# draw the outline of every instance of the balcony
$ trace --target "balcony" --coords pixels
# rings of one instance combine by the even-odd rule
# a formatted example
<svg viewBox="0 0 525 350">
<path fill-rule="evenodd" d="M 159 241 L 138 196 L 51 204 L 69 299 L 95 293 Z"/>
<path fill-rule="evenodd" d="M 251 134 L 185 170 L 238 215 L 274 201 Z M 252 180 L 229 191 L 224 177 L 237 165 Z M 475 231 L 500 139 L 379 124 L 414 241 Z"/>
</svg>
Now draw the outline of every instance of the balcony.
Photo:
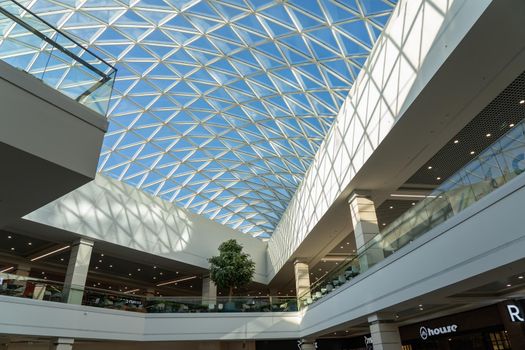
<svg viewBox="0 0 525 350">
<path fill-rule="evenodd" d="M 106 117 L 116 70 L 112 67 L 15 1 L 0 1 L 0 104 L 2 108 L 0 114 L 0 157 L 2 164 L 0 179 L 0 228 L 92 180 L 95 176 L 102 140 L 108 125 Z"/>
<path fill-rule="evenodd" d="M 303 307 L 310 305 L 323 298 L 373 267 L 396 252 L 463 211 L 497 189 L 502 187 L 525 171 L 525 120 L 515 124 L 503 125 L 509 130 L 487 148 L 423 199 L 385 228 L 374 239 L 370 240 L 356 256 L 350 256 L 337 267 L 312 284 L 310 293 L 299 296 L 299 304 Z M 369 260 L 366 265 L 360 263 L 364 257 L 371 254 L 382 259 Z"/>
</svg>

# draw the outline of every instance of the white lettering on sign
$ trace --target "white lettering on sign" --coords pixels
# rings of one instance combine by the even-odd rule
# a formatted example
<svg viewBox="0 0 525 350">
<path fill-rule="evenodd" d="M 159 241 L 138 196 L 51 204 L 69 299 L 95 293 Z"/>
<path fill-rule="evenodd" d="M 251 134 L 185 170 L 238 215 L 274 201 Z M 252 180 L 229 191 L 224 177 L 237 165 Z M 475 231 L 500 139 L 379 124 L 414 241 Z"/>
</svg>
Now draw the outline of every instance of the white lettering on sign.
<svg viewBox="0 0 525 350">
<path fill-rule="evenodd" d="M 521 311 L 519 307 L 518 306 L 509 304 L 508 306 L 507 304 L 507 309 L 512 322 L 525 322 L 525 320 L 521 314 Z"/>
<path fill-rule="evenodd" d="M 420 327 L 420 337 L 424 340 L 431 336 L 434 336 L 452 333 L 457 332 L 458 326 L 454 324 L 446 326 L 434 328 L 425 327 L 425 326 Z"/>
</svg>

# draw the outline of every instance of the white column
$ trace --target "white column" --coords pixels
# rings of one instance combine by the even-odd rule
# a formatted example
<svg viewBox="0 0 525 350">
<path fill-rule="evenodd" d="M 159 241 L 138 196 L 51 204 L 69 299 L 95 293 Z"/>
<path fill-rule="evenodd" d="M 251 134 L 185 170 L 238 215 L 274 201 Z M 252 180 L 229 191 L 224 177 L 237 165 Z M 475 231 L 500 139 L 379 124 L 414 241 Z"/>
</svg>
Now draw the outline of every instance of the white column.
<svg viewBox="0 0 525 350">
<path fill-rule="evenodd" d="M 82 238 L 72 244 L 71 253 L 65 278 L 63 296 L 65 302 L 75 304 L 81 304 L 89 267 L 94 242 L 91 240 Z"/>
<path fill-rule="evenodd" d="M 73 347 L 74 339 L 68 338 L 57 338 L 52 340 L 49 349 L 52 350 L 72 350 Z"/>
<path fill-rule="evenodd" d="M 379 234 L 379 228 L 374 204 L 367 192 L 359 192 L 355 191 L 350 196 L 348 201 L 349 203 L 357 251 L 360 256 L 359 258 L 360 268 L 363 272 L 384 258 L 384 253 L 381 247 L 374 247 L 365 251 L 365 244 Z"/>
<path fill-rule="evenodd" d="M 217 303 L 217 287 L 215 283 L 213 282 L 209 276 L 206 276 L 202 278 L 202 299 L 203 305 L 212 305 L 214 306 L 214 308 Z"/>
<path fill-rule="evenodd" d="M 296 294 L 297 298 L 301 297 L 302 300 L 307 300 L 305 299 L 311 298 L 310 289 L 310 285 L 309 268 L 308 264 L 304 263 L 299 260 L 295 260 L 294 265 L 294 269 L 296 290 Z"/>
<path fill-rule="evenodd" d="M 402 346 L 400 337 L 398 327 L 392 317 L 378 314 L 375 314 L 368 317 L 369 326 L 373 344 L 373 350 L 400 350 Z"/>
<path fill-rule="evenodd" d="M 29 276 L 31 270 L 31 266 L 26 264 L 18 264 L 13 272 L 13 274 L 15 274 L 21 276 Z"/>
</svg>

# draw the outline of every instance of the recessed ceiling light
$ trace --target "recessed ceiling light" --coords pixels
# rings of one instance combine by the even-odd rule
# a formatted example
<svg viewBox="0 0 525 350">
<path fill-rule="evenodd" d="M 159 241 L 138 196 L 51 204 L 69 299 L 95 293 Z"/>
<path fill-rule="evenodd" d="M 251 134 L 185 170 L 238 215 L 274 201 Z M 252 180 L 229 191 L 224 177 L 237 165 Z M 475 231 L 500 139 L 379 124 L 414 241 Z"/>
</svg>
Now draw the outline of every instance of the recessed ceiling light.
<svg viewBox="0 0 525 350">
<path fill-rule="evenodd" d="M 154 276 L 153 278 L 155 281 L 157 277 Z"/>
<path fill-rule="evenodd" d="M 475 154 L 475 151 L 471 151 L 470 153 L 471 155 Z"/>
<path fill-rule="evenodd" d="M 393 209 L 395 207 L 391 206 L 390 205 L 389 209 Z"/>
<path fill-rule="evenodd" d="M 412 202 L 411 205 L 413 206 L 417 203 L 414 202 Z"/>
<path fill-rule="evenodd" d="M 510 283 L 505 286 L 510 287 L 512 286 L 512 285 Z"/>
<path fill-rule="evenodd" d="M 431 166 L 426 167 L 430 170 L 434 167 Z"/>
<path fill-rule="evenodd" d="M 104 257 L 104 254 L 102 253 L 99 255 L 102 257 Z"/>
<path fill-rule="evenodd" d="M 351 244 L 349 243 L 351 242 L 346 242 L 347 245 Z"/>
<path fill-rule="evenodd" d="M 138 269 L 136 270 L 140 272 L 142 270 L 140 268 L 136 268 Z"/>
<path fill-rule="evenodd" d="M 441 180 L 441 177 L 436 177 L 436 180 Z"/>
<path fill-rule="evenodd" d="M 345 246 L 340 246 L 340 249 L 343 249 L 344 247 Z"/>
<path fill-rule="evenodd" d="M 160 272 L 159 275 L 163 275 L 163 272 Z"/>
<path fill-rule="evenodd" d="M 60 258 L 60 261 L 64 261 L 64 258 Z"/>
<path fill-rule="evenodd" d="M 98 259 L 100 260 L 97 262 L 102 263 L 102 259 Z"/>
<path fill-rule="evenodd" d="M 386 226 L 386 223 L 382 223 L 382 226 Z"/>
<path fill-rule="evenodd" d="M 128 273 L 128 276 L 132 276 L 132 274 L 130 273 Z"/>
<path fill-rule="evenodd" d="M 523 276 L 518 276 L 518 279 L 523 279 L 525 277 Z"/>
<path fill-rule="evenodd" d="M 40 273 L 43 275 L 46 273 L 43 271 Z"/>
<path fill-rule="evenodd" d="M 491 133 L 487 133 L 486 136 L 487 137 L 491 137 L 492 136 Z"/>
<path fill-rule="evenodd" d="M 460 141 L 456 139 L 455 141 L 454 139 L 454 144 L 460 143 L 458 142 Z"/>
<path fill-rule="evenodd" d="M 32 242 L 30 242 L 26 243 L 30 246 L 32 245 Z"/>
<path fill-rule="evenodd" d="M 13 247 L 11 247 L 11 251 L 14 251 L 16 249 Z"/>
<path fill-rule="evenodd" d="M 525 100 L 520 100 L 519 104 L 520 103 L 521 104 L 525 104 Z"/>
<path fill-rule="evenodd" d="M 95 266 L 95 269 L 98 269 L 98 266 Z"/>
<path fill-rule="evenodd" d="M 157 266 L 153 266 L 154 269 L 157 269 Z"/>
<path fill-rule="evenodd" d="M 109 267 L 112 268 L 114 266 L 110 264 Z"/>
<path fill-rule="evenodd" d="M 8 239 L 12 239 L 12 236 L 10 235 L 7 236 Z"/>
<path fill-rule="evenodd" d="M 509 128 L 510 126 L 511 128 L 515 126 L 515 125 L 516 124 L 513 123 L 509 124 Z"/>
</svg>

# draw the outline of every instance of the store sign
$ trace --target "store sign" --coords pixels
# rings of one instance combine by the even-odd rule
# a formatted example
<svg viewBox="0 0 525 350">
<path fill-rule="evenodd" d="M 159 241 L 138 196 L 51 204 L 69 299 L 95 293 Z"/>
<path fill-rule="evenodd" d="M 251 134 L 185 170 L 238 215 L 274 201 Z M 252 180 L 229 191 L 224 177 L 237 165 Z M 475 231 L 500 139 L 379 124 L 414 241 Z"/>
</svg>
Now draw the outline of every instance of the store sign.
<svg viewBox="0 0 525 350">
<path fill-rule="evenodd" d="M 507 305 L 507 310 L 509 315 L 512 322 L 525 322 L 525 319 L 522 311 L 520 307 L 516 305 L 510 304 Z"/>
<path fill-rule="evenodd" d="M 432 336 L 442 335 L 447 334 L 454 333 L 457 331 L 458 327 L 455 323 L 451 325 L 434 328 L 425 327 L 425 326 L 420 327 L 420 335 L 421 339 L 425 340 Z"/>
</svg>

